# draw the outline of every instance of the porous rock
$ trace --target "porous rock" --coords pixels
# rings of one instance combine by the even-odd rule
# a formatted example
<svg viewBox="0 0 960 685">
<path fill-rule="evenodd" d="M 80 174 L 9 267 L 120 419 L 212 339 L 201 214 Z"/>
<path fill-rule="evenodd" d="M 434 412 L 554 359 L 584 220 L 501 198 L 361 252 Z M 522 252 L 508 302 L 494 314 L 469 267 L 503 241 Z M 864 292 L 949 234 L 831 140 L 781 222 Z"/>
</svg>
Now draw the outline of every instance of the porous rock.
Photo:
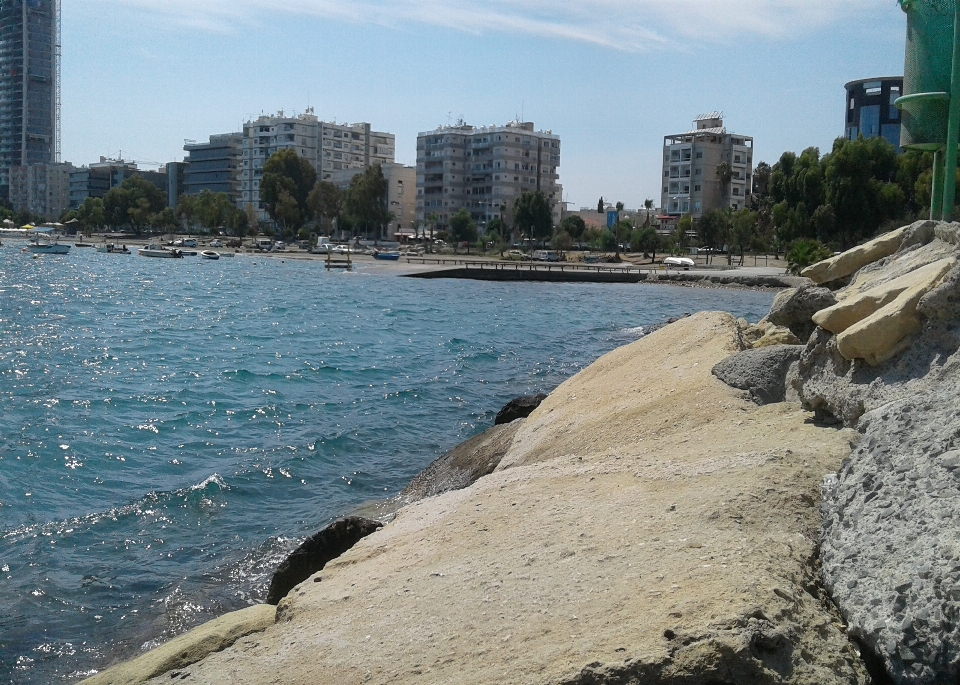
<svg viewBox="0 0 960 685">
<path fill-rule="evenodd" d="M 509 423 L 520 418 L 525 418 L 531 414 L 541 403 L 548 396 L 544 394 L 537 394 L 537 395 L 517 397 L 507 403 L 497 414 L 495 420 L 495 425 L 499 425 Z"/>
<path fill-rule="evenodd" d="M 803 348 L 795 345 L 777 345 L 762 348 L 745 350 L 725 359 L 713 367 L 712 373 L 723 382 L 735 388 L 748 391 L 752 399 L 759 405 L 785 401 L 785 381 L 787 372 L 791 364 L 799 358 Z"/>
<path fill-rule="evenodd" d="M 881 235 L 865 243 L 840 254 L 812 265 L 802 271 L 802 276 L 808 277 L 817 284 L 826 283 L 850 276 L 865 266 L 896 253 L 906 239 L 915 244 L 925 238 L 928 242 L 932 239 L 935 222 L 921 221 Z"/>
<path fill-rule="evenodd" d="M 960 266 L 955 266 L 936 287 L 922 297 L 918 305 L 917 311 L 926 318 L 941 321 L 960 320 Z"/>
<path fill-rule="evenodd" d="M 957 534 L 957 513 L 960 507 L 960 370 L 954 359 L 919 391 L 870 411 L 861 418 L 862 440 L 836 477 L 825 482 L 824 521 L 821 550 L 824 581 L 847 622 L 849 632 L 882 661 L 893 682 L 903 685 L 929 685 L 958 682 L 960 675 L 960 544 Z"/>
<path fill-rule="evenodd" d="M 137 685 L 155 677 L 197 662 L 212 653 L 220 651 L 233 644 L 239 639 L 252 633 L 263 631 L 275 622 L 276 607 L 268 604 L 262 604 L 226 614 L 204 624 L 130 661 L 119 664 L 82 681 L 82 685 Z"/>
<path fill-rule="evenodd" d="M 378 521 L 357 517 L 346 517 L 336 521 L 305 541 L 281 563 L 273 575 L 268 593 L 267 603 L 275 605 L 288 594 L 291 589 L 322 569 L 330 561 L 335 559 L 354 546 L 358 541 L 374 532 L 383 525 Z"/>
<path fill-rule="evenodd" d="M 458 445 L 437 459 L 415 477 L 400 494 L 401 503 L 409 503 L 424 498 L 467 487 L 480 478 L 494 471 L 509 448 L 517 431 L 522 424 L 523 420 L 517 420 L 496 426 Z"/>
<path fill-rule="evenodd" d="M 776 296 L 769 312 L 764 320 L 781 327 L 786 327 L 801 341 L 808 340 L 816 326 L 811 319 L 816 312 L 832 306 L 836 304 L 836 299 L 832 291 L 826 288 L 806 286 L 794 289 L 788 289 L 783 291 Z"/>
</svg>

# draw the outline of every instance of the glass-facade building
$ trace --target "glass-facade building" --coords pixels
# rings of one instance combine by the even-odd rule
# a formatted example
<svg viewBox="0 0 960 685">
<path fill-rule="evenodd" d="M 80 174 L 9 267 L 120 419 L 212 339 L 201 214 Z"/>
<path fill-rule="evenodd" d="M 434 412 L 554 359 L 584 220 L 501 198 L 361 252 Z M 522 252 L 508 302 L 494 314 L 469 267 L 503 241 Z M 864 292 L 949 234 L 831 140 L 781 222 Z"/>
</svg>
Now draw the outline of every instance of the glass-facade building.
<svg viewBox="0 0 960 685">
<path fill-rule="evenodd" d="M 853 81 L 845 85 L 846 93 L 846 111 L 844 137 L 848 140 L 855 140 L 860 134 L 865 138 L 883 137 L 900 151 L 900 113 L 893 103 L 903 93 L 903 77 L 886 77 Z"/>
<path fill-rule="evenodd" d="M 56 162 L 58 126 L 57 98 L 58 56 L 57 48 L 58 32 L 57 1 L 53 0 L 3 0 L 0 4 L 0 192 L 6 198 L 9 193 L 9 171 L 10 167 Z"/>
</svg>

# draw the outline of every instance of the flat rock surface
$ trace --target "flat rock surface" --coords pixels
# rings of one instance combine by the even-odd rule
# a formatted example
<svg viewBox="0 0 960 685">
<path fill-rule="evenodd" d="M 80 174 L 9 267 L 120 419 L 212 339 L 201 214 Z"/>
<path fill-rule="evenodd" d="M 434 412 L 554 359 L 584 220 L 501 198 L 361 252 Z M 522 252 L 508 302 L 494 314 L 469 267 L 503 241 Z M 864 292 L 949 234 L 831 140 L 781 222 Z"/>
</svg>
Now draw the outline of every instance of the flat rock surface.
<svg viewBox="0 0 960 685">
<path fill-rule="evenodd" d="M 704 313 L 687 318 L 606 356 L 560 386 L 524 422 L 497 471 L 468 487 L 401 508 L 395 520 L 358 544 L 280 602 L 277 625 L 181 671 L 184 682 L 225 683 L 621 683 L 713 685 L 757 683 L 866 683 L 866 676 L 840 625 L 817 595 L 813 562 L 818 525 L 818 485 L 850 451 L 851 432 L 816 428 L 796 405 L 778 404 L 759 407 L 709 374 L 715 363 L 739 350 L 737 324 L 729 315 Z"/>
</svg>

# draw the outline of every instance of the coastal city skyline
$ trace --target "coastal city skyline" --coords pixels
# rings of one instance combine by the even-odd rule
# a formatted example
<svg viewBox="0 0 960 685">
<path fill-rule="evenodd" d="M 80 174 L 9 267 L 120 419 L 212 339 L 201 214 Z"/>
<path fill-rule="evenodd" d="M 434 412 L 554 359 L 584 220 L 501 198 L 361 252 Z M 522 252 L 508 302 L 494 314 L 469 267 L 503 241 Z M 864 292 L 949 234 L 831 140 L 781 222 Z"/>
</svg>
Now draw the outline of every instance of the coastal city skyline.
<svg viewBox="0 0 960 685">
<path fill-rule="evenodd" d="M 500 125 L 519 118 L 558 133 L 565 143 L 561 179 L 570 208 L 594 204 L 599 195 L 637 207 L 648 197 L 658 201 L 663 136 L 680 130 L 699 112 L 723 109 L 729 126 L 756 138 L 756 161 L 775 162 L 781 152 L 817 145 L 826 150 L 843 132 L 844 82 L 902 72 L 903 15 L 896 6 L 877 2 L 736 3 L 715 2 L 694 12 L 691 3 L 674 3 L 670 14 L 650 3 L 585 3 L 579 10 L 552 8 L 548 14 L 526 4 L 498 3 L 482 11 L 469 3 L 452 3 L 435 12 L 417 2 L 399 3 L 388 11 L 360 3 L 286 2 L 268 12 L 262 2 L 193 3 L 97 0 L 63 6 L 63 159 L 79 166 L 108 155 L 139 161 L 144 167 L 184 159 L 183 141 L 241 129 L 244 122 L 281 109 L 297 113 L 312 105 L 321 121 L 367 122 L 396 136 L 396 162 L 415 165 L 417 134 L 464 119 L 475 126 Z"/>
</svg>

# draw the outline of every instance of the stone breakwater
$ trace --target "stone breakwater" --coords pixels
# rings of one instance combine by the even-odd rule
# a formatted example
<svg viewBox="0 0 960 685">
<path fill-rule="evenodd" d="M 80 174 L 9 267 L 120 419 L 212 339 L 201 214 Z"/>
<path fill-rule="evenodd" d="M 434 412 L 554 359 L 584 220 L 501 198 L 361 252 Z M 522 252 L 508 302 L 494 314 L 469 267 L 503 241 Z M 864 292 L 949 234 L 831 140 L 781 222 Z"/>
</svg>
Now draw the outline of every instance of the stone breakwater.
<svg viewBox="0 0 960 685">
<path fill-rule="evenodd" d="M 188 682 L 468 683 L 700 685 L 957 682 L 960 659 L 960 401 L 960 279 L 958 225 L 917 222 L 811 268 L 803 286 L 780 293 L 766 318 L 754 324 L 720 313 L 697 313 L 605 356 L 557 388 L 529 416 L 498 426 L 441 458 L 411 484 L 395 517 L 313 572 L 272 607 L 223 617 L 140 658 L 94 677 L 90 683 Z"/>
</svg>

